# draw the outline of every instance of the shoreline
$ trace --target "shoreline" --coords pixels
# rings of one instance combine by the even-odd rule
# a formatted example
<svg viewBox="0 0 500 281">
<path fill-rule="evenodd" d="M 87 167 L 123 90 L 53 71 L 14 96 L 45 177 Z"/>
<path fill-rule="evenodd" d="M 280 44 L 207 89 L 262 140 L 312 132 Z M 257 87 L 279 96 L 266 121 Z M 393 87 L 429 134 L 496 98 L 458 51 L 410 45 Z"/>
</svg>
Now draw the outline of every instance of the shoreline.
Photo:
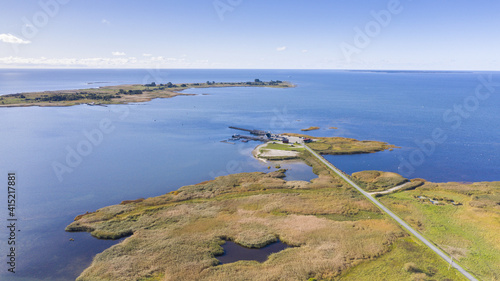
<svg viewBox="0 0 500 281">
<path fill-rule="evenodd" d="M 266 143 L 259 145 L 252 151 L 252 155 L 257 159 L 265 163 L 268 163 L 268 161 L 296 161 L 300 160 L 300 152 L 295 151 L 287 150 L 272 149 L 266 148 L 270 142 L 266 142 Z M 261 149 L 267 150 L 261 153 Z M 277 159 L 281 157 L 284 159 Z"/>
<path fill-rule="evenodd" d="M 128 84 L 69 90 L 59 90 L 36 92 L 27 92 L 3 95 L 0 96 L 0 107 L 27 107 L 31 106 L 46 107 L 64 107 L 84 104 L 91 105 L 126 104 L 137 102 L 148 102 L 157 98 L 170 98 L 181 95 L 195 95 L 193 94 L 181 93 L 181 91 L 197 88 L 213 88 L 246 87 L 293 88 L 297 86 L 287 81 L 270 81 L 266 82 L 256 79 L 256 82 L 216 82 L 196 83 L 183 83 L 173 84 L 169 82 L 166 84 L 158 84 L 154 83 L 141 85 L 142 84 Z"/>
<path fill-rule="evenodd" d="M 267 163 L 268 161 L 267 159 L 261 158 L 259 157 L 259 153 L 260 149 L 268 145 L 266 144 L 268 143 L 263 143 L 265 144 L 261 144 L 255 147 L 252 151 L 252 153 L 253 157 L 260 161 L 265 162 L 263 163 Z"/>
</svg>

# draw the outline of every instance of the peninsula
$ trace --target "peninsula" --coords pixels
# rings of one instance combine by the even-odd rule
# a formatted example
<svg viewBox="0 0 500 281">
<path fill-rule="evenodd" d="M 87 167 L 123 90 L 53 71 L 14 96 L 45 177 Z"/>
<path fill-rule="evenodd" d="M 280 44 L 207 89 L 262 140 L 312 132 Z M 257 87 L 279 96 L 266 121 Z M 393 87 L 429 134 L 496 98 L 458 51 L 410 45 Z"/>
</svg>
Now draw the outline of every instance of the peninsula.
<svg viewBox="0 0 500 281">
<path fill-rule="evenodd" d="M 93 258 L 93 262 L 76 280 L 239 280 L 243 279 L 280 280 L 466 280 L 463 276 L 413 236 L 404 231 L 396 223 L 306 149 L 294 143 L 272 142 L 259 153 L 269 150 L 293 151 L 297 157 L 312 167 L 318 177 L 309 181 L 286 181 L 286 170 L 278 169 L 265 173 L 260 172 L 235 174 L 188 186 L 157 197 L 127 201 L 78 216 L 65 230 L 69 231 L 88 231 L 95 237 L 103 239 L 128 238 Z M 418 179 L 410 180 L 393 173 L 371 171 L 357 174 L 352 177 L 366 190 L 388 193 L 375 194 L 390 208 L 480 278 L 491 279 L 499 274 L 498 270 L 484 265 L 500 262 L 498 234 L 500 183 L 461 184 L 457 183 L 435 184 Z M 292 247 L 270 255 L 266 262 L 240 261 L 221 265 L 216 257 L 224 253 L 221 246 L 228 240 L 249 248 L 259 248 L 279 240 Z M 324 143 L 323 154 L 348 154 L 365 148 L 367 153 L 393 148 L 390 144 L 349 139 L 349 146 L 344 145 L 345 151 L 336 148 L 346 140 L 340 138 L 323 138 L 318 143 Z"/>
<path fill-rule="evenodd" d="M 170 82 L 163 84 L 157 84 L 154 82 L 142 85 L 140 84 L 127 85 L 105 86 L 97 88 L 93 88 L 73 90 L 63 90 L 9 94 L 0 96 L 0 107 L 42 106 L 69 106 L 81 104 L 97 105 L 116 104 L 125 104 L 139 102 L 146 102 L 156 98 L 169 98 L 180 95 L 189 95 L 180 92 L 190 88 L 242 87 L 263 87 L 286 88 L 294 87 L 294 85 L 288 82 L 279 80 L 266 82 L 256 78 L 253 82 L 222 82 L 208 81 L 204 83 L 184 83 L 174 84 Z"/>
</svg>

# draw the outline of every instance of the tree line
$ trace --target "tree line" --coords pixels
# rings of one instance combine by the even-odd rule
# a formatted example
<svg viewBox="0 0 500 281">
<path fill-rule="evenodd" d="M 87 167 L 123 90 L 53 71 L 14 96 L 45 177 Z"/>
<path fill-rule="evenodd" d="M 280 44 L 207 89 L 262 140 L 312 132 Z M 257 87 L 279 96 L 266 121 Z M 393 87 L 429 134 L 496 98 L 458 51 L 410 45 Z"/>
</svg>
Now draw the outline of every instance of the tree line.
<svg viewBox="0 0 500 281">
<path fill-rule="evenodd" d="M 98 93 L 79 92 L 77 93 L 56 94 L 54 95 L 44 95 L 40 97 L 35 98 L 35 101 L 48 101 L 52 102 L 67 101 L 72 101 L 88 99 L 89 100 L 94 100 L 109 101 L 113 98 L 118 98 L 121 96 L 115 96 L 110 94 Z"/>
<path fill-rule="evenodd" d="M 130 90 L 126 91 L 122 89 L 120 89 L 118 93 L 118 94 L 131 95 L 136 95 L 143 94 L 143 91 L 141 90 Z"/>
<path fill-rule="evenodd" d="M 220 82 L 216 83 L 215 81 L 207 81 L 205 84 L 210 85 L 220 84 L 223 85 L 277 85 L 283 83 L 283 81 L 279 80 L 274 81 L 272 80 L 268 82 L 262 81 L 259 79 L 254 79 L 254 81 L 252 82 Z M 159 90 L 162 90 L 166 88 L 174 88 L 179 87 L 175 84 L 169 82 L 165 84 L 157 84 L 154 82 L 150 82 L 152 83 L 144 84 L 145 87 L 158 87 Z M 203 85 L 204 83 L 192 83 L 189 85 L 197 86 Z M 184 87 L 185 87 L 189 86 L 186 84 L 181 84 L 180 87 Z"/>
</svg>

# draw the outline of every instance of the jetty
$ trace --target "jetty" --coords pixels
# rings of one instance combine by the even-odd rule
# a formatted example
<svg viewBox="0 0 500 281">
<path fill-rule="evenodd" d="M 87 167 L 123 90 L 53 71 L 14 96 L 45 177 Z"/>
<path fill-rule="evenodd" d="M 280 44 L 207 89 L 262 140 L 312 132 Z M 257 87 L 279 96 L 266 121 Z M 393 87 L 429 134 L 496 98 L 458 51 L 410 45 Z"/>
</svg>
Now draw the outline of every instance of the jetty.
<svg viewBox="0 0 500 281">
<path fill-rule="evenodd" d="M 266 137 L 262 136 L 256 137 L 252 136 L 238 135 L 233 135 L 232 138 L 234 140 L 247 140 L 264 141 L 269 141 L 270 139 Z"/>
<path fill-rule="evenodd" d="M 228 128 L 232 129 L 244 131 L 250 132 L 250 134 L 262 136 L 265 136 L 270 137 L 272 133 L 261 130 L 257 130 L 247 129 L 231 126 Z"/>
</svg>

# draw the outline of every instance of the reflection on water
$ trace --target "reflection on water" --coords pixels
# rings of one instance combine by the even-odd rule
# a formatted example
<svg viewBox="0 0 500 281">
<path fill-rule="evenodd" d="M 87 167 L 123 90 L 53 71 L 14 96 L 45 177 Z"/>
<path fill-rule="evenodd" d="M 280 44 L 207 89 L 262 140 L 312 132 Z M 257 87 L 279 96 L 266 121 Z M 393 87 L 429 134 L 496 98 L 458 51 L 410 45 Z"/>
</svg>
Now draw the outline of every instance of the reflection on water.
<svg viewBox="0 0 500 281">
<path fill-rule="evenodd" d="M 224 250 L 224 254 L 217 257 L 221 264 L 231 263 L 242 260 L 254 260 L 260 262 L 266 261 L 269 255 L 279 252 L 290 247 L 283 243 L 278 240 L 277 242 L 273 243 L 258 249 L 252 248 L 247 248 L 239 245 L 231 241 L 227 241 L 222 247 Z"/>
</svg>

